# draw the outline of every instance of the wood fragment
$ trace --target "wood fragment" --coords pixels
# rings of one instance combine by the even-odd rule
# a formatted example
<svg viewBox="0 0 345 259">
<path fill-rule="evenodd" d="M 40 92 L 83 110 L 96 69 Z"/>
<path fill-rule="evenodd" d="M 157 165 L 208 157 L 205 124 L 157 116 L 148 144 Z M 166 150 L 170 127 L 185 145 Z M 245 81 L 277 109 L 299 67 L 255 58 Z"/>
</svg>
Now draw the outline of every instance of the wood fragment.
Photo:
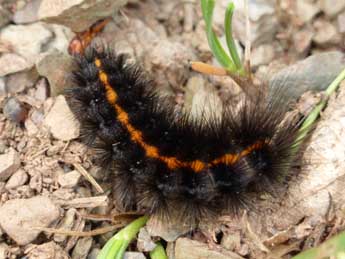
<svg viewBox="0 0 345 259">
<path fill-rule="evenodd" d="M 48 233 L 64 235 L 78 237 L 90 237 L 107 233 L 123 227 L 126 225 L 124 224 L 115 224 L 117 225 L 113 225 L 96 229 L 95 230 L 85 231 L 77 231 L 61 229 L 57 229 L 44 227 L 36 227 L 32 229 L 37 230 L 43 231 Z"/>
<path fill-rule="evenodd" d="M 78 163 L 74 163 L 73 165 L 78 172 L 85 177 L 87 181 L 89 181 L 94 188 L 100 193 L 104 193 L 104 190 L 102 188 L 92 176 Z"/>
<path fill-rule="evenodd" d="M 64 201 L 60 205 L 65 207 L 68 208 L 93 208 L 101 206 L 107 206 L 108 202 L 108 197 L 105 195 L 101 195 L 103 196 L 88 197 L 84 198 L 76 198 L 72 200 Z"/>
</svg>

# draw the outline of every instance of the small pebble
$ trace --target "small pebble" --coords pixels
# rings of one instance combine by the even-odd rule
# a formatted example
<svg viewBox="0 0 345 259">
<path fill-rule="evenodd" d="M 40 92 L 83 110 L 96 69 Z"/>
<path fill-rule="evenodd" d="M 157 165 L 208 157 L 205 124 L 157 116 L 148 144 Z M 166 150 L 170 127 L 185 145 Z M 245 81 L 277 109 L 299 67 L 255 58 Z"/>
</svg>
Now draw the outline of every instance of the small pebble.
<svg viewBox="0 0 345 259">
<path fill-rule="evenodd" d="M 58 179 L 58 183 L 59 183 L 61 187 L 67 188 L 71 188 L 75 187 L 78 183 L 80 179 L 81 176 L 79 172 L 75 170 L 61 175 L 59 175 Z"/>
<path fill-rule="evenodd" d="M 7 92 L 4 78 L 2 77 L 0 77 L 0 96 L 3 96 L 7 94 Z"/>
<path fill-rule="evenodd" d="M 26 118 L 28 113 L 28 111 L 21 102 L 20 102 L 14 97 L 12 97 L 8 99 L 5 104 L 3 110 L 5 117 L 14 122 L 19 123 L 23 122 Z"/>
<path fill-rule="evenodd" d="M 44 123 L 50 130 L 50 131 L 55 138 L 58 139 L 67 141 L 75 138 L 79 136 L 79 124 L 74 118 L 73 120 L 73 115 L 70 109 L 67 104 L 65 97 L 60 95 L 56 98 L 55 102 L 45 118 Z"/>
<path fill-rule="evenodd" d="M 20 166 L 20 160 L 19 155 L 14 149 L 10 148 L 8 152 L 4 154 L 0 155 L 0 181 L 4 181 L 8 179 L 15 171 L 17 171 Z"/>
<path fill-rule="evenodd" d="M 83 237 L 78 240 L 77 243 L 74 248 L 72 254 L 72 259 L 83 259 L 87 257 L 88 253 L 91 248 L 93 242 L 93 238 L 91 237 Z"/>
<path fill-rule="evenodd" d="M 49 226 L 49 225 L 60 217 L 60 209 L 47 197 L 41 196 L 37 196 L 29 199 L 17 199 L 9 200 L 0 207 L 0 225 L 4 232 L 19 245 L 26 245 L 33 241 L 42 232 L 39 230 L 32 229 L 38 226 L 45 227 Z"/>
<path fill-rule="evenodd" d="M 143 253 L 137 252 L 125 252 L 123 259 L 146 259 L 146 258 Z"/>
<path fill-rule="evenodd" d="M 5 188 L 8 189 L 12 189 L 20 186 L 25 184 L 27 182 L 28 178 L 28 176 L 24 170 L 20 169 L 14 173 L 9 179 L 6 184 Z"/>
</svg>

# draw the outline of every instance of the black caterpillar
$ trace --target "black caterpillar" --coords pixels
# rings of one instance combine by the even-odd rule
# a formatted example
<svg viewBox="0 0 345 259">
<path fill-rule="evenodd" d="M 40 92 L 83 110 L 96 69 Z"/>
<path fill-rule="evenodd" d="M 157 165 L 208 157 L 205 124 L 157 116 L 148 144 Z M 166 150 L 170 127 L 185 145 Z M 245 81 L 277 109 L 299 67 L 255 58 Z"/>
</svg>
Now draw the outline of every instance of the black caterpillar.
<svg viewBox="0 0 345 259">
<path fill-rule="evenodd" d="M 295 120 L 283 120 L 289 107 L 277 93 L 271 99 L 260 93 L 250 98 L 246 97 L 237 108 L 224 106 L 219 120 L 202 117 L 194 120 L 189 114 L 176 114 L 172 105 L 157 95 L 151 83 L 138 65 L 126 63 L 126 56 L 116 54 L 110 50 L 92 47 L 87 50 L 85 55 L 76 58 L 77 67 L 73 74 L 75 85 L 66 90 L 66 98 L 75 116 L 81 123 L 81 141 L 96 150 L 96 163 L 111 174 L 114 180 L 113 189 L 117 202 L 126 210 L 143 209 L 149 214 L 168 218 L 177 222 L 198 223 L 202 218 L 229 212 L 236 212 L 241 205 L 247 204 L 246 194 L 253 190 L 258 191 L 270 189 L 272 185 L 284 179 L 296 156 L 292 149 L 296 145 L 299 123 Z"/>
</svg>

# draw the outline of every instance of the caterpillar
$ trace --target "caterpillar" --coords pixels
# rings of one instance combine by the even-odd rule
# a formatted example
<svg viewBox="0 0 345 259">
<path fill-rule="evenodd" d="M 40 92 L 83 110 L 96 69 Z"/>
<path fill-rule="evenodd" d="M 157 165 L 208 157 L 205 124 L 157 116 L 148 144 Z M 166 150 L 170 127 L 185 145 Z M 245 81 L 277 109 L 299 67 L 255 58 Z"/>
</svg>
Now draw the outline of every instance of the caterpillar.
<svg viewBox="0 0 345 259">
<path fill-rule="evenodd" d="M 203 219 L 227 213 L 235 213 L 243 206 L 250 204 L 247 193 L 268 190 L 285 179 L 296 157 L 296 152 L 291 152 L 297 141 L 299 125 L 298 119 L 284 120 L 289 107 L 285 100 L 280 97 L 279 91 L 270 97 L 260 91 L 253 97 L 245 97 L 236 108 L 222 103 L 221 116 L 216 116 L 195 118 L 187 113 L 177 113 L 167 99 L 160 97 L 147 75 L 137 64 L 129 63 L 124 55 L 118 55 L 113 51 L 106 48 L 89 47 L 84 54 L 75 58 L 76 68 L 73 72 L 73 85 L 66 90 L 66 99 L 76 119 L 80 121 L 81 127 L 80 140 L 95 150 L 95 161 L 113 180 L 113 192 L 117 204 L 125 210 L 141 209 L 147 214 L 179 223 L 197 224 Z"/>
</svg>

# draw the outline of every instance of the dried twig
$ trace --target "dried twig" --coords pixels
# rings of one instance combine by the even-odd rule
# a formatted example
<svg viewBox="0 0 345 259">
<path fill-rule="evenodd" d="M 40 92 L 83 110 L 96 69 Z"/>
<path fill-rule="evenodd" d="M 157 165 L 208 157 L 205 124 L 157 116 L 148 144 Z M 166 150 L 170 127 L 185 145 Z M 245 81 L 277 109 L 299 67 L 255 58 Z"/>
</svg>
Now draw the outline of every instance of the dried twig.
<svg viewBox="0 0 345 259">
<path fill-rule="evenodd" d="M 79 164 L 78 163 L 74 163 L 73 165 L 79 173 L 85 177 L 87 181 L 89 181 L 90 182 L 92 186 L 94 186 L 96 190 L 100 193 L 104 193 L 104 190 L 102 188 L 92 176 Z"/>
</svg>

